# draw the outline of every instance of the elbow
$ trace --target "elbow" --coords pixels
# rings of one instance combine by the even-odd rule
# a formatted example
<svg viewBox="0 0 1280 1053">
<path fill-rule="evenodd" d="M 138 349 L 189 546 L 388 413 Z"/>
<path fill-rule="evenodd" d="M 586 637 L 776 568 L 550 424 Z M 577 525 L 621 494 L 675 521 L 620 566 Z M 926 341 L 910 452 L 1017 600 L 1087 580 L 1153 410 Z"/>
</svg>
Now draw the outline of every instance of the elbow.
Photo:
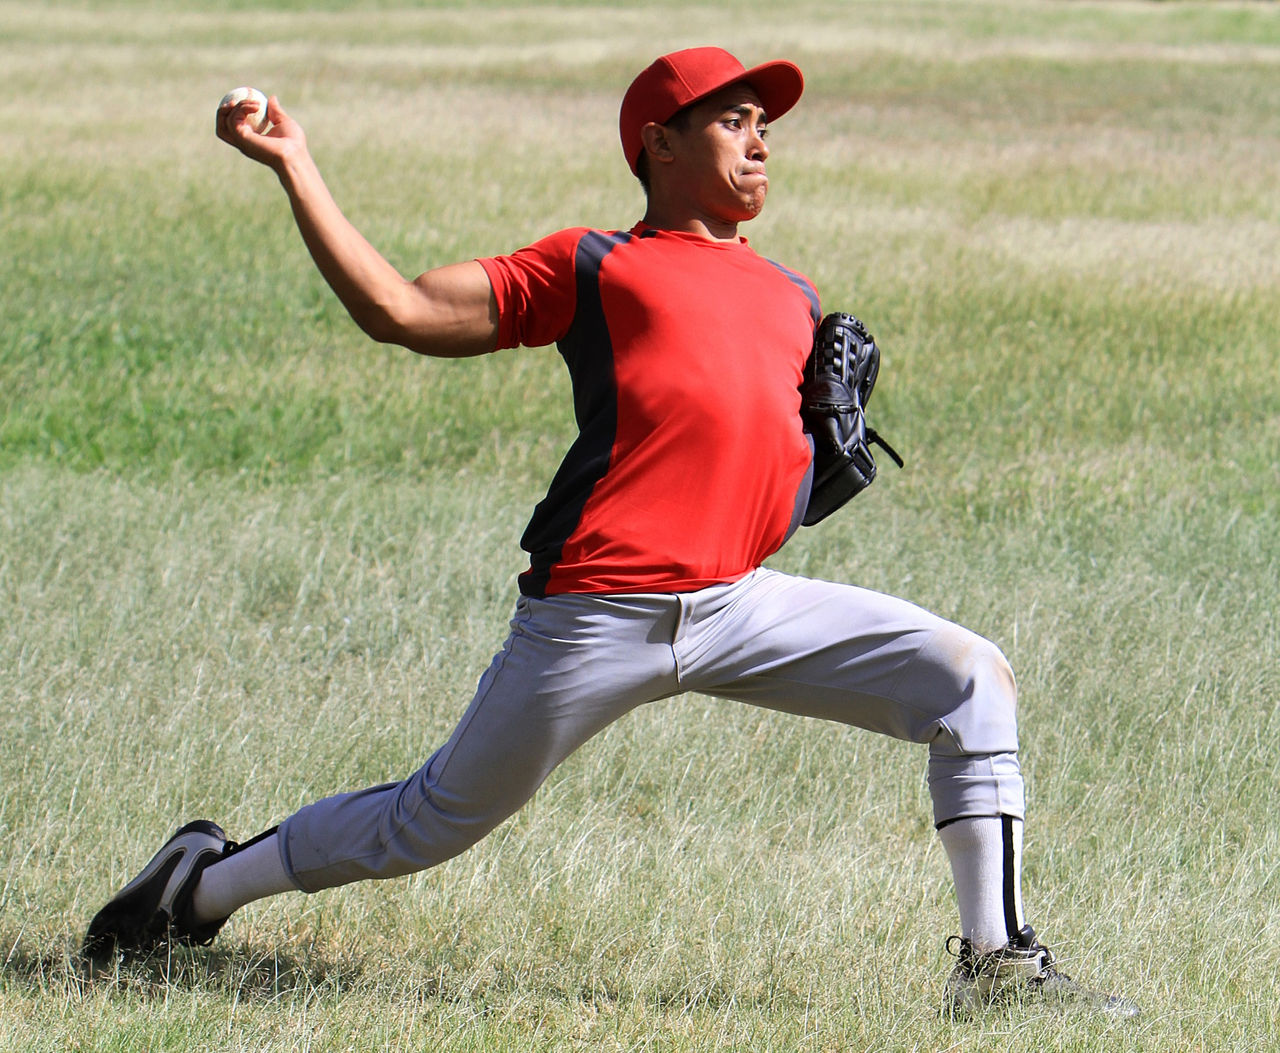
<svg viewBox="0 0 1280 1053">
<path fill-rule="evenodd" d="M 373 341 L 382 344 L 411 347 L 422 324 L 420 315 L 407 310 L 402 297 L 393 297 L 385 299 L 372 298 L 349 306 L 349 312 L 356 325 Z"/>
<path fill-rule="evenodd" d="M 372 340 L 381 344 L 407 346 L 407 333 L 390 312 L 379 309 L 371 309 L 359 312 L 352 312 L 353 319 L 361 330 Z"/>
</svg>

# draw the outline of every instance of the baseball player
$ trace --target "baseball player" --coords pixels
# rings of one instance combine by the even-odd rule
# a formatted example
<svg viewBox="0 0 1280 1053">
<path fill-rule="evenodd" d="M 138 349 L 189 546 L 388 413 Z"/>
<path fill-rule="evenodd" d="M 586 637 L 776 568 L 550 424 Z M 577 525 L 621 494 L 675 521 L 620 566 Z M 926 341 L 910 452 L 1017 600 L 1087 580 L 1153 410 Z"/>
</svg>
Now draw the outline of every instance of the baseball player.
<svg viewBox="0 0 1280 1053">
<path fill-rule="evenodd" d="M 1062 973 L 1025 918 L 1019 883 L 1024 806 L 1012 671 L 996 645 L 904 600 L 849 585 L 790 576 L 762 566 L 805 520 L 813 490 L 815 448 L 803 422 L 800 390 L 821 317 L 818 292 L 803 274 L 759 256 L 738 231 L 762 210 L 769 189 L 767 128 L 802 97 L 802 72 L 785 60 L 747 68 L 724 49 L 703 46 L 662 56 L 634 78 L 622 101 L 618 126 L 626 162 L 645 188 L 644 218 L 627 230 L 561 230 L 513 253 L 453 264 L 405 281 L 344 217 L 322 181 L 301 128 L 272 97 L 266 135 L 249 128 L 246 103 L 218 110 L 217 135 L 278 176 L 313 260 L 353 318 L 373 338 L 431 356 L 462 357 L 555 343 L 570 372 L 578 433 L 521 538 L 529 555 L 508 635 L 448 741 L 407 779 L 318 800 L 241 845 L 208 820 L 187 823 L 93 919 L 84 946 L 88 955 L 147 954 L 168 942 L 207 945 L 237 908 L 266 896 L 410 874 L 462 853 L 523 805 L 561 761 L 603 728 L 643 704 L 690 691 L 859 727 L 927 746 L 932 813 L 954 875 L 961 932 L 947 943 L 959 958 L 946 984 L 947 1007 L 965 1012 L 1011 996 L 1071 998 L 1121 1016 L 1137 1012 L 1125 999 L 1088 991 Z"/>
</svg>

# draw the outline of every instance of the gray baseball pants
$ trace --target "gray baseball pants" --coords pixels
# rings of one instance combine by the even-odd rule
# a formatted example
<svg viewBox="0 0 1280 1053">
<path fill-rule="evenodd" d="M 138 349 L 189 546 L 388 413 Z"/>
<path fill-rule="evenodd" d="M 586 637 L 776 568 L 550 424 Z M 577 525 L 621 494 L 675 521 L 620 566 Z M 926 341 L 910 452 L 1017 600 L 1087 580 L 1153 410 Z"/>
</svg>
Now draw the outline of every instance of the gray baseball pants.
<svg viewBox="0 0 1280 1053">
<path fill-rule="evenodd" d="M 1023 785 L 1018 761 L 1014 677 L 1002 653 L 986 639 L 900 599 L 859 588 L 760 570 L 735 583 L 683 594 L 572 595 L 519 599 L 508 639 L 482 678 L 473 700 L 447 743 L 406 780 L 334 796 L 304 807 L 280 825 L 285 870 L 300 889 L 310 892 L 363 879 L 396 877 L 434 866 L 470 847 L 528 801 L 553 769 L 593 735 L 641 704 L 690 691 L 847 724 L 930 746 L 928 779 L 936 823 L 971 816 L 1023 816 Z"/>
</svg>

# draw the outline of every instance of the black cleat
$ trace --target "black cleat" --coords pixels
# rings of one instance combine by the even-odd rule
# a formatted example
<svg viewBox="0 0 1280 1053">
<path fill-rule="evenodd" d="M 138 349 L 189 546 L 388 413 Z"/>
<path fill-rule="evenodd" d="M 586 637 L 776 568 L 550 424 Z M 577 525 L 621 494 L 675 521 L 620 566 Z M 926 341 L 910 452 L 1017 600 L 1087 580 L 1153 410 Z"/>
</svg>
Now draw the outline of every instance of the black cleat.
<svg viewBox="0 0 1280 1053">
<path fill-rule="evenodd" d="M 1012 1004 L 1022 1001 L 1065 1007 L 1086 1007 L 1118 1019 L 1133 1018 L 1140 1011 L 1134 1003 L 1118 995 L 1091 990 L 1059 970 L 1049 949 L 1040 943 L 1030 925 L 1026 925 L 1005 947 L 983 954 L 975 953 L 969 940 L 954 936 L 947 940 L 947 949 L 959 959 L 947 981 L 944 1011 L 955 1017 L 971 1016 L 991 1006 Z"/>
<path fill-rule="evenodd" d="M 190 921 L 190 901 L 201 872 L 236 847 L 217 824 L 199 819 L 180 828 L 137 876 L 111 899 L 92 919 L 81 951 L 85 957 L 99 961 L 115 954 L 143 957 L 168 944 L 209 945 L 227 919 L 196 926 Z"/>
</svg>

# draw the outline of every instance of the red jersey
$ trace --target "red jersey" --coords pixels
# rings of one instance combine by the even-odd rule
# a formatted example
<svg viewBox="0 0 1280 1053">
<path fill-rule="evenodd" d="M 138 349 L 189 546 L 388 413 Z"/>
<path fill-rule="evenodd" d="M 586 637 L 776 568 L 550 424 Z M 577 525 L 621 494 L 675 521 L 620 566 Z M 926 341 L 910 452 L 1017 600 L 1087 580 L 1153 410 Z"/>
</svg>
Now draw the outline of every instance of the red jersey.
<svg viewBox="0 0 1280 1053">
<path fill-rule="evenodd" d="M 498 300 L 500 348 L 556 344 L 570 371 L 578 434 L 521 539 L 532 565 L 520 578 L 521 592 L 535 597 L 568 592 L 677 592 L 739 579 L 780 548 L 799 522 L 807 496 L 811 451 L 802 427 L 798 390 L 820 312 L 817 292 L 807 278 L 758 256 L 743 239 L 729 243 L 639 225 L 628 232 L 563 230 L 511 255 L 481 259 Z"/>
</svg>

